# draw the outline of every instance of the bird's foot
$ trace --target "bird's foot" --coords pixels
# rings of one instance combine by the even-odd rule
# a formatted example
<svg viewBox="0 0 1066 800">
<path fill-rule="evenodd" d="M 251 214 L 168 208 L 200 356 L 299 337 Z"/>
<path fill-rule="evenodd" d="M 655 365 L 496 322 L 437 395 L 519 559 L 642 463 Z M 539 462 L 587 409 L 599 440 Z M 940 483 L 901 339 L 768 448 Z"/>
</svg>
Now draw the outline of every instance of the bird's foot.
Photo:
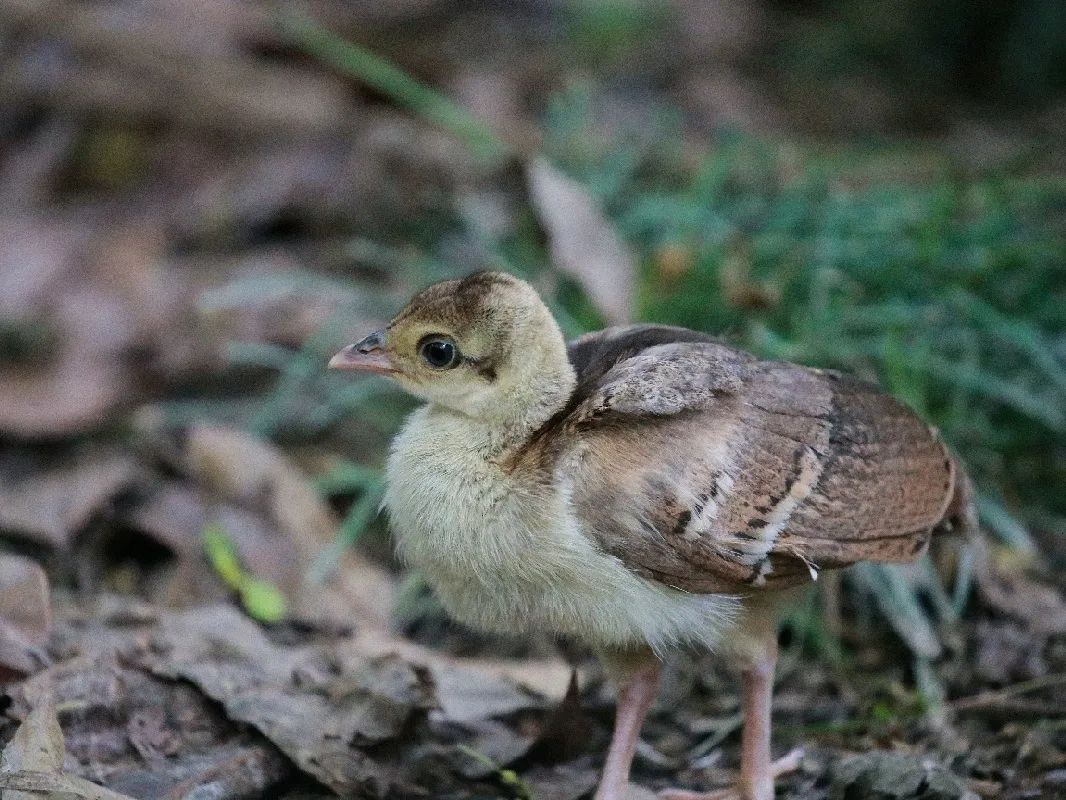
<svg viewBox="0 0 1066 800">
<path fill-rule="evenodd" d="M 758 776 L 749 776 L 742 782 L 744 786 L 756 786 L 765 785 L 769 786 L 769 792 L 746 791 L 740 786 L 706 792 L 701 792 L 678 789 L 669 789 L 661 791 L 658 795 L 659 800 L 773 800 L 773 779 L 798 769 L 805 752 L 800 748 L 796 748 L 783 757 L 770 764 L 769 780 L 759 780 Z"/>
<path fill-rule="evenodd" d="M 594 796 L 594 800 L 599 800 L 604 797 L 607 800 L 657 800 L 657 794 L 652 790 L 633 784 L 627 784 L 621 788 L 617 788 L 612 791 L 598 793 Z"/>
</svg>

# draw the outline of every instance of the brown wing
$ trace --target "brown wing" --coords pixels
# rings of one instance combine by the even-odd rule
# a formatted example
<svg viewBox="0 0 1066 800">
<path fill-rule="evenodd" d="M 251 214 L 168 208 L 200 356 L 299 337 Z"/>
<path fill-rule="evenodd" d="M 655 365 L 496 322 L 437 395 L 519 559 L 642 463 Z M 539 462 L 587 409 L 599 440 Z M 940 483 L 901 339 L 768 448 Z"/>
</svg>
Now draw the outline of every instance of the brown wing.
<svg viewBox="0 0 1066 800">
<path fill-rule="evenodd" d="M 759 362 L 746 354 L 687 331 L 684 341 L 669 342 L 671 329 L 634 327 L 578 339 L 572 350 L 581 386 L 567 410 L 546 427 L 524 454 L 551 465 L 570 484 L 572 500 L 587 534 L 641 575 L 690 591 L 729 591 L 744 587 L 778 587 L 813 580 L 821 568 L 843 566 L 860 560 L 901 561 L 914 559 L 926 546 L 931 530 L 943 519 L 954 490 L 957 467 L 937 434 L 903 405 L 869 385 L 843 374 L 776 362 Z"/>
</svg>

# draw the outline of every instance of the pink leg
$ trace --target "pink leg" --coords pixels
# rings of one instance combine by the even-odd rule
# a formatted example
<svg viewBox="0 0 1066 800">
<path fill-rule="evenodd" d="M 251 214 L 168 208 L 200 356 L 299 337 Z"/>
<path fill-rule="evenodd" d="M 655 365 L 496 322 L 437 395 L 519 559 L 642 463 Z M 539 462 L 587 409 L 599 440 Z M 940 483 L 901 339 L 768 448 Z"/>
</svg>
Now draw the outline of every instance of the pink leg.
<svg viewBox="0 0 1066 800">
<path fill-rule="evenodd" d="M 777 657 L 776 639 L 770 639 L 764 652 L 752 661 L 742 673 L 743 690 L 742 711 L 744 722 L 742 734 L 741 767 L 737 788 L 704 793 L 679 790 L 669 790 L 659 795 L 665 800 L 774 800 L 774 777 L 798 769 L 803 754 L 801 750 L 794 750 L 776 762 L 771 762 L 771 709 L 774 671 Z"/>
<path fill-rule="evenodd" d="M 627 790 L 630 770 L 639 733 L 658 687 L 661 665 L 657 660 L 648 660 L 633 668 L 628 669 L 620 681 L 614 730 L 600 783 L 593 800 L 624 800 Z"/>
<path fill-rule="evenodd" d="M 777 655 L 776 639 L 774 640 L 764 655 L 753 662 L 742 674 L 743 692 L 742 711 L 744 718 L 742 734 L 741 769 L 739 787 L 744 800 L 773 800 L 774 792 L 771 770 L 771 710 L 774 674 Z"/>
</svg>

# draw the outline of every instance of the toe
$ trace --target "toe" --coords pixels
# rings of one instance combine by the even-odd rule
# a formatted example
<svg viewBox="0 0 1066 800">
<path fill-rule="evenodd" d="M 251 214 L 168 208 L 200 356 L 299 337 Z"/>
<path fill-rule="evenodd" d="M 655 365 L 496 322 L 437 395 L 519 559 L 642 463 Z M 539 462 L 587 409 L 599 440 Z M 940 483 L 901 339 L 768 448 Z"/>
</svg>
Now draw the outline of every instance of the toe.
<svg viewBox="0 0 1066 800">
<path fill-rule="evenodd" d="M 781 775 L 796 771 L 800 768 L 805 752 L 802 748 L 795 748 L 787 754 L 774 762 L 771 766 L 771 773 L 773 777 L 777 777 Z"/>
<path fill-rule="evenodd" d="M 707 792 L 697 792 L 688 790 L 676 789 L 669 789 L 661 791 L 658 795 L 659 800 L 742 800 L 738 790 L 734 788 L 728 788 Z"/>
<path fill-rule="evenodd" d="M 773 798 L 773 778 L 798 770 L 805 754 L 803 748 L 795 748 L 786 755 L 773 762 L 770 766 L 770 777 L 761 779 L 759 786 L 748 785 L 747 796 L 757 798 Z M 671 789 L 663 790 L 658 793 L 658 800 L 745 800 L 744 792 L 735 787 L 706 792 L 702 792 L 680 789 Z"/>
</svg>

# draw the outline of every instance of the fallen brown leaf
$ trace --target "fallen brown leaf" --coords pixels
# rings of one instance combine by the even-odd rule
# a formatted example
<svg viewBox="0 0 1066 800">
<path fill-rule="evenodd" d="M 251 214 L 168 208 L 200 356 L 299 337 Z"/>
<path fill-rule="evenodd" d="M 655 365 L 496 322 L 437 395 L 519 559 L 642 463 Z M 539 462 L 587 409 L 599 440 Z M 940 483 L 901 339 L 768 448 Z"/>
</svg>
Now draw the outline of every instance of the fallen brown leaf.
<svg viewBox="0 0 1066 800">
<path fill-rule="evenodd" d="M 274 580 L 288 592 L 294 616 L 311 621 L 354 624 L 383 631 L 389 626 L 395 582 L 389 573 L 353 552 L 348 552 L 332 579 L 323 585 L 310 585 L 305 581 L 312 563 L 337 534 L 338 520 L 303 472 L 276 447 L 243 431 L 217 427 L 198 427 L 188 430 L 185 448 L 185 464 L 191 476 L 226 500 L 258 511 L 265 508 L 270 521 L 282 536 L 272 546 L 242 546 L 241 537 L 232 531 L 236 545 L 252 572 Z M 272 550 L 288 570 L 283 574 L 273 570 L 258 571 L 257 563 Z"/>
<path fill-rule="evenodd" d="M 135 460 L 127 454 L 85 452 L 72 458 L 70 463 L 15 479 L 0 480 L 0 529 L 64 550 L 76 532 L 115 495 L 135 479 L 138 469 Z"/>
<path fill-rule="evenodd" d="M 0 757 L 0 784 L 5 800 L 39 800 L 43 797 L 58 800 L 77 798 L 81 800 L 132 800 L 127 796 L 113 792 L 77 776 L 63 771 L 65 752 L 63 733 L 57 719 L 53 700 L 50 694 L 45 694 L 22 723 Z"/>
<path fill-rule="evenodd" d="M 978 800 L 977 795 L 969 789 L 963 780 L 939 764 L 931 760 L 892 752 L 875 751 L 840 759 L 831 769 L 830 800 L 845 800 L 849 798 L 877 798 L 881 800 L 922 800 L 933 797 L 944 800 Z"/>
<path fill-rule="evenodd" d="M 51 609 L 47 577 L 39 564 L 29 558 L 7 554 L 0 554 L 0 683 L 10 676 L 31 674 L 47 664 L 48 659 L 43 649 L 51 627 Z"/>
<path fill-rule="evenodd" d="M 186 434 L 186 456 L 189 472 L 224 498 L 234 501 L 265 506 L 290 540 L 298 547 L 302 556 L 308 560 L 333 538 L 337 525 L 337 521 L 315 489 L 294 464 L 272 445 L 245 432 L 234 429 L 203 426 L 191 428 Z"/>
<path fill-rule="evenodd" d="M 531 789 L 534 797 L 538 800 L 577 800 L 590 794 L 599 781 L 600 771 L 589 763 L 577 763 L 551 767 L 537 767 L 522 774 L 523 779 Z M 630 800 L 640 800 L 638 793 L 645 792 L 651 799 L 655 795 L 633 785 Z"/>
<path fill-rule="evenodd" d="M 363 747 L 392 739 L 433 703 L 432 688 L 414 668 L 397 658 L 359 658 L 333 662 L 311 648 L 289 648 L 273 645 L 256 625 L 230 607 L 209 607 L 165 615 L 151 652 L 144 657 L 145 665 L 156 675 L 189 681 L 222 706 L 229 718 L 253 726 L 303 770 L 338 793 L 382 796 L 403 777 L 392 763 L 376 760 Z"/>
<path fill-rule="evenodd" d="M 985 559 L 977 571 L 977 587 L 982 599 L 987 605 L 1005 615 L 1021 621 L 1033 634 L 1056 635 L 1066 633 L 1066 599 L 1058 588 L 1041 582 L 1025 572 L 1025 567 L 1014 558 L 997 558 L 994 553 Z"/>
<path fill-rule="evenodd" d="M 482 720 L 465 723 L 463 727 L 474 735 L 462 745 L 461 751 L 463 756 L 458 763 L 458 771 L 465 777 L 471 779 L 483 779 L 490 776 L 501 768 L 510 766 L 527 755 L 533 742 L 533 737 L 518 733 L 504 723 L 494 720 Z"/>
<path fill-rule="evenodd" d="M 0 619 L 16 628 L 30 643 L 42 645 L 46 642 L 51 624 L 51 614 L 47 576 L 39 564 L 29 558 L 8 554 L 0 554 Z"/>
<path fill-rule="evenodd" d="M 127 397 L 123 390 L 131 384 L 128 372 L 112 358 L 98 354 L 80 345 L 64 348 L 56 358 L 45 365 L 36 367 L 10 366 L 0 369 L 0 429 L 24 437 L 53 437 L 73 434 L 97 425 Z"/>
<path fill-rule="evenodd" d="M 62 770 L 65 752 L 62 731 L 56 718 L 53 698 L 46 692 L 39 700 L 36 706 L 23 722 L 13 738 L 4 749 L 0 762 L 0 771 L 28 770 L 43 772 L 52 772 Z"/>
<path fill-rule="evenodd" d="M 434 681 L 442 713 L 449 720 L 463 722 L 500 717 L 520 710 L 540 706 L 544 700 L 529 693 L 497 671 L 483 668 L 475 664 L 446 664 L 437 662 L 428 666 Z"/>
<path fill-rule="evenodd" d="M 204 557 L 203 531 L 210 526 L 218 526 L 236 550 L 241 563 L 248 572 L 277 586 L 288 596 L 299 591 L 304 573 L 303 558 L 291 540 L 280 532 L 275 522 L 257 509 L 226 501 L 188 482 L 170 481 L 159 486 L 128 513 L 131 526 L 171 549 L 177 557 L 177 563 L 156 596 L 157 601 L 174 606 L 188 606 L 224 600 L 231 594 Z"/>
<path fill-rule="evenodd" d="M 53 106 L 168 119 L 182 125 L 258 133 L 284 131 L 303 135 L 335 131 L 345 123 L 343 90 L 336 80 L 301 68 L 283 67 L 232 48 L 224 39 L 228 26 L 174 24 L 162 14 L 124 12 L 122 25 L 114 25 L 112 9 L 91 4 L 71 6 L 54 2 L 6 3 L 8 16 L 43 39 L 38 45 L 62 50 L 64 69 L 51 69 L 36 77 L 16 71 L 6 71 L 0 84 L 0 94 L 7 103 L 33 98 Z"/>
<path fill-rule="evenodd" d="M 99 231 L 112 229 L 113 221 L 102 208 L 64 213 L 11 215 L 0 218 L 0 228 L 18 232 L 12 237 L 0 237 L 0 322 L 24 332 L 47 331 L 46 345 L 33 348 L 20 359 L 0 364 L 0 429 L 24 438 L 52 438 L 80 432 L 98 425 L 135 398 L 137 382 L 127 356 L 142 341 L 150 299 L 136 291 L 142 284 L 136 273 L 151 272 L 154 252 L 141 252 L 140 257 L 119 259 L 128 269 L 118 282 L 105 280 L 107 270 L 117 268 Z"/>
<path fill-rule="evenodd" d="M 384 632 L 367 630 L 342 646 L 342 650 L 361 656 L 395 654 L 416 665 L 428 670 L 438 684 L 445 683 L 444 696 L 452 701 L 451 712 L 458 715 L 457 719 L 473 719 L 508 714 L 520 708 L 538 707 L 547 702 L 561 702 L 565 696 L 573 668 L 562 659 L 501 659 L 457 657 L 434 650 Z M 486 690 L 484 698 L 469 697 L 479 682 Z M 441 704 L 446 716 L 449 712 L 443 698 Z"/>
<path fill-rule="evenodd" d="M 527 179 L 531 202 L 549 237 L 553 262 L 558 268 L 578 281 L 609 324 L 622 324 L 631 320 L 636 277 L 636 258 L 584 187 L 542 157 L 531 160 L 527 168 Z"/>
<path fill-rule="evenodd" d="M 90 623 L 84 637 L 95 654 L 67 660 L 8 690 L 9 716 L 26 721 L 52 696 L 62 712 L 68 763 L 77 776 L 144 800 L 177 800 L 207 792 L 219 800 L 261 796 L 293 771 L 285 759 L 267 741 L 227 720 L 213 703 L 189 684 L 159 679 L 116 659 L 115 651 L 125 639 L 126 648 L 139 635 L 127 625 L 120 626 L 125 634 L 104 635 L 100 623 Z M 27 782 L 20 786 L 38 786 L 45 792 L 64 789 L 53 778 L 44 783 L 36 776 L 22 776 Z M 110 649 L 100 646 L 100 640 L 110 641 Z"/>
</svg>

